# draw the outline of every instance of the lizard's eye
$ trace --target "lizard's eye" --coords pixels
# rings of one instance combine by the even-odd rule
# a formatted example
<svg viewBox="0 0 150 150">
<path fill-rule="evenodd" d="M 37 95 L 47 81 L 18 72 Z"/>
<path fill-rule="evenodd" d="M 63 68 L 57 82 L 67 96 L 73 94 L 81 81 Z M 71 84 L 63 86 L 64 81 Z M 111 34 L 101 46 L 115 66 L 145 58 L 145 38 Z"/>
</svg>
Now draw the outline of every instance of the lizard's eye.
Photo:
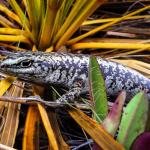
<svg viewBox="0 0 150 150">
<path fill-rule="evenodd" d="M 24 61 L 20 62 L 20 66 L 23 67 L 30 67 L 32 64 L 32 60 L 22 60 Z"/>
</svg>

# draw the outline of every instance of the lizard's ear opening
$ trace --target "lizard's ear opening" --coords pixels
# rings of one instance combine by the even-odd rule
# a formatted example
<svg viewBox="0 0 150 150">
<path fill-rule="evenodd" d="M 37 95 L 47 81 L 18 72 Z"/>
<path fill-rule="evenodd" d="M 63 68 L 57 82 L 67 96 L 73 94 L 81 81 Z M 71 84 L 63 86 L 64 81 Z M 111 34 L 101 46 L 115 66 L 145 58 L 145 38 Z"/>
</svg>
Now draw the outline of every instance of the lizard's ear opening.
<svg viewBox="0 0 150 150">
<path fill-rule="evenodd" d="M 25 68 L 28 67 L 29 67 L 33 64 L 33 60 L 32 60 L 26 59 L 28 60 L 24 60 L 19 63 L 20 66 Z"/>
</svg>

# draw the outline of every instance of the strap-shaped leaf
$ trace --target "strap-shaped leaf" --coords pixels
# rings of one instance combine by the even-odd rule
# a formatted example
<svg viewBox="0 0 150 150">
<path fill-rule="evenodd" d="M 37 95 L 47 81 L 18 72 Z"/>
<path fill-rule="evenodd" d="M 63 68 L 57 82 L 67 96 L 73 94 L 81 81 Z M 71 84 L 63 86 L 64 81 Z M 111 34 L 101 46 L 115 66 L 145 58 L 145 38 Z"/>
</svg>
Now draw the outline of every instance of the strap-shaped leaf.
<svg viewBox="0 0 150 150">
<path fill-rule="evenodd" d="M 131 148 L 130 147 L 137 136 L 144 132 L 148 116 L 148 107 L 149 105 L 147 96 L 142 92 L 139 93 L 133 97 L 133 98 L 129 103 L 125 109 L 121 122 L 119 131 L 117 139 L 120 143 L 124 145 L 127 150 Z"/>
<path fill-rule="evenodd" d="M 102 149 L 107 150 L 124 150 L 123 146 L 118 143 L 118 142 L 114 140 L 112 136 L 107 133 L 101 125 L 97 123 L 92 119 L 79 110 L 77 109 L 72 109 L 68 111 L 70 112 L 69 113 L 74 120 L 89 134 L 92 138 Z"/>
<path fill-rule="evenodd" d="M 90 83 L 89 81 L 90 87 L 90 92 L 93 100 L 95 104 L 95 109 L 94 107 L 95 113 L 94 117 L 97 121 L 101 122 L 100 121 L 104 120 L 108 113 L 107 98 L 105 86 L 105 82 L 101 71 L 100 68 L 100 67 L 95 57 L 90 57 L 89 75 Z"/>
</svg>

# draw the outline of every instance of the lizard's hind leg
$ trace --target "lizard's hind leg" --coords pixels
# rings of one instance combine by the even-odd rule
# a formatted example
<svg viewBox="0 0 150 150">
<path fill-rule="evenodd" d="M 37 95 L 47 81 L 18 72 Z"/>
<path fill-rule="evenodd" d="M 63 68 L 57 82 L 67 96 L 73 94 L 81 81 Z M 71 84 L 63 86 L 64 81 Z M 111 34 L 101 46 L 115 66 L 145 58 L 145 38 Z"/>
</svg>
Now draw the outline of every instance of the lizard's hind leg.
<svg viewBox="0 0 150 150">
<path fill-rule="evenodd" d="M 83 89 L 84 85 L 84 83 L 82 79 L 77 79 L 73 84 L 73 85 L 67 93 L 63 95 L 58 99 L 55 101 L 58 103 L 67 103 L 65 104 L 70 103 L 74 103 L 74 100 L 79 98 L 80 95 Z"/>
</svg>

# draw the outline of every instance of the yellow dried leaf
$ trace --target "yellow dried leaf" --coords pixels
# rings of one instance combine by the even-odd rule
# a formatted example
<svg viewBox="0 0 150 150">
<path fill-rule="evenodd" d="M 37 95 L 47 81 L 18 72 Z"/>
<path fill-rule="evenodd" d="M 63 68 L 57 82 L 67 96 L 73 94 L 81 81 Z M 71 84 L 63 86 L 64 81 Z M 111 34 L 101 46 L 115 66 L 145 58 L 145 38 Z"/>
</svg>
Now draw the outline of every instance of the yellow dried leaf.
<svg viewBox="0 0 150 150">
<path fill-rule="evenodd" d="M 42 105 L 38 104 L 38 108 L 41 116 L 42 121 L 46 131 L 48 137 L 49 143 L 50 148 L 53 150 L 59 150 L 59 147 L 57 143 L 56 138 L 51 125 L 46 111 L 44 107 Z"/>
<path fill-rule="evenodd" d="M 20 111 L 17 110 L 19 110 L 21 105 L 20 104 L 12 103 L 2 102 L 0 102 L 0 106 L 4 106 L 2 105 L 5 103 L 5 108 L 8 108 L 4 110 L 2 115 L 5 121 L 4 127 L 3 128 L 0 134 L 0 143 L 5 144 L 5 145 L 13 147 L 14 145 L 14 144 L 16 137 L 19 121 L 19 117 Z M 14 97 L 21 97 L 23 93 L 23 88 L 19 88 L 24 85 L 20 82 L 16 82 L 16 85 L 13 85 L 9 91 L 7 92 L 7 96 Z M 19 86 L 16 86 L 17 85 Z"/>
<path fill-rule="evenodd" d="M 39 137 L 37 135 L 36 137 L 37 129 L 37 128 L 39 124 L 40 117 L 39 112 L 37 108 L 37 106 L 30 106 L 28 110 L 27 116 L 26 120 L 24 133 L 23 140 L 23 144 L 22 149 L 25 150 L 30 150 L 28 149 L 35 150 L 36 148 L 36 144 L 35 139 Z"/>
<path fill-rule="evenodd" d="M 10 42 L 20 42 L 25 43 L 29 45 L 31 45 L 31 41 L 30 43 L 29 39 L 22 35 L 0 35 L 0 41 L 4 41 L 7 42 L 5 41 Z"/>
<path fill-rule="evenodd" d="M 133 50 L 137 49 L 141 49 L 141 48 L 145 49 L 150 50 L 150 44 L 134 43 L 118 43 L 120 42 L 113 43 L 107 42 L 103 43 L 97 42 L 89 42 L 87 43 L 77 43 L 73 45 L 72 44 L 72 49 L 83 49 L 87 48 L 98 49 L 104 48 L 102 49 L 135 49 Z"/>
<path fill-rule="evenodd" d="M 7 90 L 9 88 L 16 78 L 14 77 L 8 77 L 4 79 L 0 82 L 0 96 L 2 96 Z"/>
<path fill-rule="evenodd" d="M 0 11 L 1 11 L 11 18 L 12 19 L 16 21 L 17 23 L 21 25 L 21 22 L 19 18 L 16 14 L 6 7 L 4 5 L 0 4 Z"/>
<path fill-rule="evenodd" d="M 92 138 L 102 149 L 107 150 L 124 150 L 123 146 L 113 139 L 113 137 L 106 132 L 102 126 L 92 119 L 79 110 L 75 109 L 71 109 L 70 111 L 69 109 L 69 113 L 74 120 L 89 134 Z"/>
</svg>

